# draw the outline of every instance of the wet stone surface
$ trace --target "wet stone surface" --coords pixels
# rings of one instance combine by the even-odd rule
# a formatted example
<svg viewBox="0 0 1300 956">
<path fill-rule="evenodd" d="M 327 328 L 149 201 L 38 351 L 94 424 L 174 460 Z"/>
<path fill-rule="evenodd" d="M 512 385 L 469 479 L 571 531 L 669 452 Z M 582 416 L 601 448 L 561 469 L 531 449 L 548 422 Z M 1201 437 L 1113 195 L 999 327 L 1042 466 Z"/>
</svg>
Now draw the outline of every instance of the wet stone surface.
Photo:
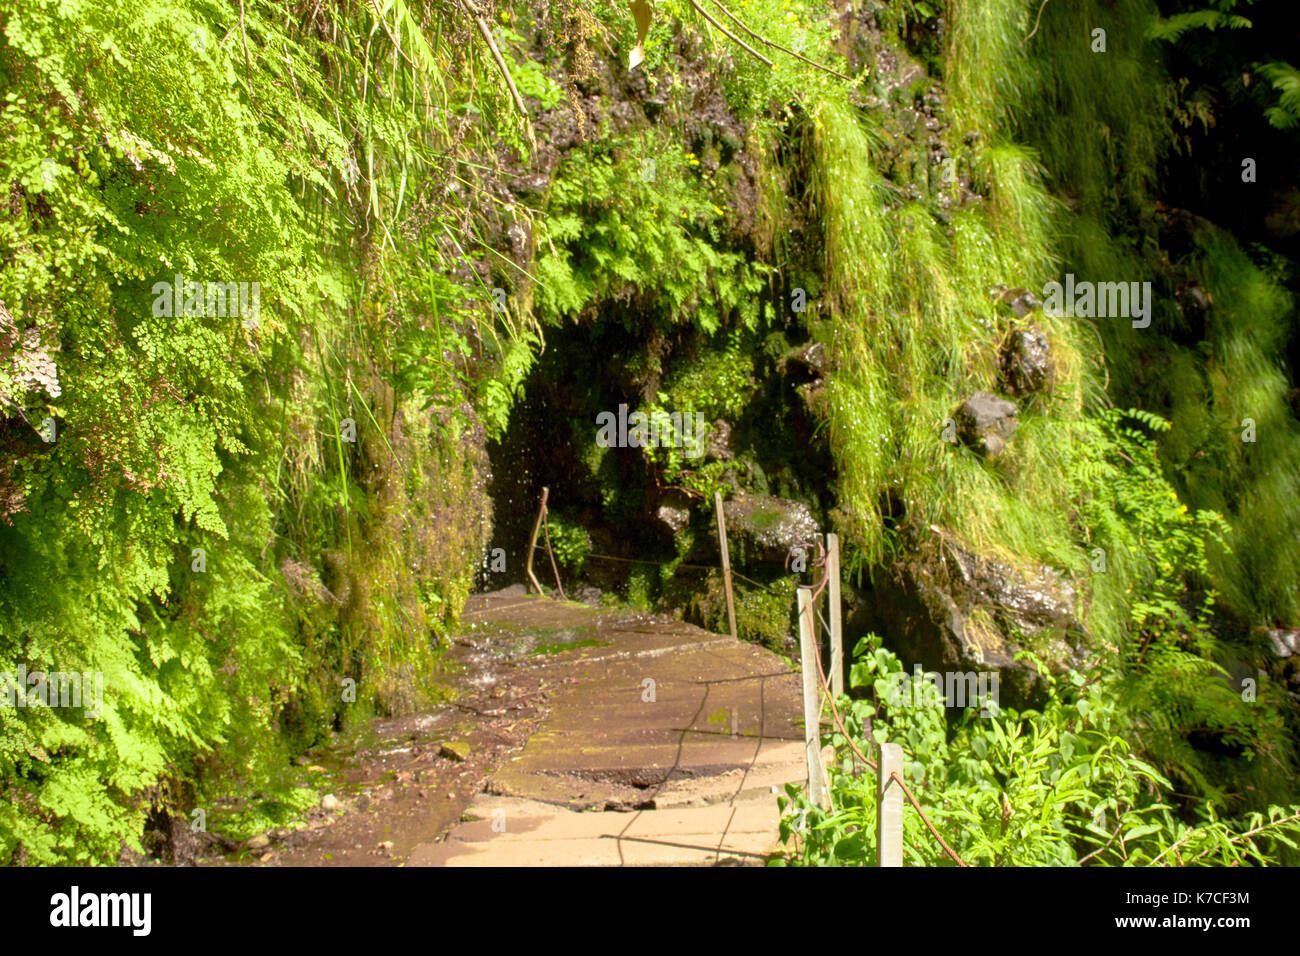
<svg viewBox="0 0 1300 956">
<path fill-rule="evenodd" d="M 762 861 L 775 844 L 777 810 L 771 787 L 801 778 L 802 760 L 798 679 L 784 661 L 766 651 L 668 619 L 531 597 L 516 591 L 471 597 L 451 656 L 448 680 L 460 696 L 429 713 L 375 722 L 308 757 L 327 796 L 298 829 L 272 831 L 215 861 L 219 864 L 287 865 L 710 864 Z M 508 831 L 491 826 L 497 818 L 511 821 L 508 837 L 490 845 L 483 842 Z M 623 834 L 634 822 L 625 814 L 642 815 L 638 837 Z"/>
<path fill-rule="evenodd" d="M 765 562 L 784 562 L 794 548 L 816 549 L 819 536 L 819 526 L 807 505 L 801 502 L 764 495 L 743 494 L 724 503 L 723 508 L 733 563 L 744 565 Z"/>
</svg>

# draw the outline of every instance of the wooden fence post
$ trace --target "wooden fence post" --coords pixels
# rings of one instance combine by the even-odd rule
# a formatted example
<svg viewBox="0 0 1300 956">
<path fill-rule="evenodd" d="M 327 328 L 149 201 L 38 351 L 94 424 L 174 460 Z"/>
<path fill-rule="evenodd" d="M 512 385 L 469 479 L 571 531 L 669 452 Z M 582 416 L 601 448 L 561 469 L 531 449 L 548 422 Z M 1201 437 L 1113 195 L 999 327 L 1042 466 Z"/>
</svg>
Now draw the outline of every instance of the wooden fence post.
<svg viewBox="0 0 1300 956">
<path fill-rule="evenodd" d="M 840 553 L 838 536 L 829 532 L 826 536 L 827 546 L 828 601 L 830 637 L 830 682 L 832 693 L 837 697 L 844 694 L 844 666 L 842 639 L 841 604 Z"/>
<path fill-rule="evenodd" d="M 808 771 L 808 783 L 810 798 L 818 807 L 829 808 L 821 757 L 820 723 L 821 711 L 821 687 L 818 672 L 818 657 L 819 653 L 814 634 L 814 607 L 811 586 L 798 586 L 798 617 L 800 637 L 806 760 Z"/>
<path fill-rule="evenodd" d="M 549 495 L 549 487 L 543 487 L 541 500 L 535 521 L 532 530 L 526 558 L 526 573 L 539 594 L 544 594 L 542 587 L 533 573 L 533 557 L 535 552 L 537 538 L 541 526 Z"/>
<path fill-rule="evenodd" d="M 715 492 L 715 500 L 716 516 L 720 546 L 723 575 L 730 636 L 734 639 L 739 639 L 736 625 L 729 554 L 722 500 L 720 492 Z"/>
<path fill-rule="evenodd" d="M 877 829 L 878 867 L 903 867 L 903 804 L 904 796 L 902 788 L 891 776 L 896 772 L 901 779 L 904 772 L 902 747 L 895 743 L 882 743 L 880 747 L 880 758 L 878 768 L 878 796 Z"/>
</svg>

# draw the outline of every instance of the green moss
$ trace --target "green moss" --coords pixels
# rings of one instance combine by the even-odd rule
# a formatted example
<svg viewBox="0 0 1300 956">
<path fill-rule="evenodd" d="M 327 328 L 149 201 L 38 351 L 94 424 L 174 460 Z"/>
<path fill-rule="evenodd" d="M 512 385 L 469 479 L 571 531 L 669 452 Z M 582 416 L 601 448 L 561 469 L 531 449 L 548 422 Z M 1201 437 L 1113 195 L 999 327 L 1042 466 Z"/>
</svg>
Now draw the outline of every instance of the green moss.
<svg viewBox="0 0 1300 956">
<path fill-rule="evenodd" d="M 586 638 L 567 642 L 545 643 L 538 643 L 530 652 L 530 656 L 548 656 L 583 648 L 611 646 L 612 642 L 599 640 L 594 638 Z"/>
<path fill-rule="evenodd" d="M 635 565 L 629 574 L 627 585 L 627 601 L 630 606 L 639 610 L 648 611 L 652 609 L 659 587 L 658 577 L 655 569 L 642 565 Z"/>
<path fill-rule="evenodd" d="M 743 640 L 755 643 L 789 657 L 795 645 L 794 637 L 795 631 L 794 610 L 797 581 L 792 577 L 778 579 L 762 589 L 740 584 L 735 589 L 735 610 L 738 636 Z M 724 620 L 721 628 L 726 627 Z"/>
</svg>

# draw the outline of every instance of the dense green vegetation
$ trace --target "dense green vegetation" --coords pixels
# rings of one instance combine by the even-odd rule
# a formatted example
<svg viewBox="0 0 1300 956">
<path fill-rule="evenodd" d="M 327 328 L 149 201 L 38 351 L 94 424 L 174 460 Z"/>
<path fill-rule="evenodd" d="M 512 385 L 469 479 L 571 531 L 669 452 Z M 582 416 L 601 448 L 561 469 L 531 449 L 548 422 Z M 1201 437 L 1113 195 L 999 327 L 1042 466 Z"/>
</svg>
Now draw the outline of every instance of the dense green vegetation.
<svg viewBox="0 0 1300 956">
<path fill-rule="evenodd" d="M 129 0 L 113 5 L 27 0 L 0 16 L 0 177 L 11 185 L 0 219 L 0 673 L 102 671 L 105 691 L 99 720 L 79 708 L 0 708 L 0 860 L 10 863 L 111 862 L 140 845 L 147 818 L 209 808 L 233 834 L 288 820 L 315 797 L 292 768 L 296 754 L 367 716 L 414 711 L 436 698 L 440 652 L 490 543 L 506 548 L 513 580 L 540 484 L 556 488 L 548 532 L 562 571 L 643 608 L 678 609 L 715 628 L 722 616 L 719 578 L 681 570 L 712 562 L 709 505 L 715 492 L 793 500 L 844 540 L 854 599 L 867 608 L 890 602 L 900 580 L 943 590 L 951 554 L 972 554 L 1052 587 L 1070 622 L 1026 630 L 989 599 L 962 610 L 977 651 L 1016 665 L 1034 691 L 990 719 L 886 702 L 884 687 L 920 657 L 866 614 L 844 714 L 855 742 L 901 740 L 917 797 L 966 861 L 986 865 L 1276 862 L 1294 845 L 1299 711 L 1264 632 L 1300 627 L 1300 434 L 1294 387 L 1300 84 L 1266 0 L 952 0 L 703 4 L 758 48 L 749 53 L 684 2 L 657 2 L 642 40 L 630 5 L 597 0 L 471 6 L 430 0 L 306 3 Z M 796 863 L 860 862 L 872 858 L 873 779 L 840 733 L 829 814 L 792 792 L 785 828 Z M 1151 325 L 1010 307 L 1006 290 L 1038 290 L 1068 273 L 1093 282 L 1152 282 Z M 698 410 L 709 424 L 709 454 L 600 446 L 592 416 L 623 404 L 648 414 Z M 797 571 L 751 554 L 737 609 L 741 636 L 786 650 Z M 958 406 L 977 391 L 1016 398 L 1019 426 L 1001 454 L 982 454 L 946 433 Z M 1051 374 L 1023 388 L 1006 372 L 1008 344 L 1032 333 L 1050 349 Z M 222 308 L 184 282 L 257 285 L 257 310 Z M 909 813 L 911 863 L 946 859 Z M 658 565 L 600 564 L 608 552 Z"/>
<path fill-rule="evenodd" d="M 521 322 L 505 315 L 498 338 L 470 343 L 466 319 L 489 296 L 453 271 L 464 211 L 442 199 L 473 171 L 443 157 L 465 138 L 523 138 L 479 53 L 391 4 L 383 31 L 363 5 L 309 11 L 288 22 L 279 4 L 133 2 L 114 5 L 27 2 L 4 13 L 0 77 L 5 96 L 0 175 L 11 187 L 0 230 L 4 421 L 0 542 L 0 671 L 103 671 L 106 692 L 101 720 L 88 722 L 78 710 L 4 709 L 0 714 L 0 858 L 31 863 L 110 860 L 137 839 L 150 807 L 236 809 L 235 829 L 285 815 L 313 795 L 290 785 L 287 759 L 349 713 L 344 680 L 354 680 L 361 708 L 406 708 L 429 690 L 437 637 L 468 590 L 489 515 L 470 435 L 478 425 L 454 363 L 489 359 Z M 261 314 L 214 316 L 201 300 L 160 315 L 153 286 L 177 276 L 200 283 L 258 282 Z M 17 348 L 54 357 L 57 385 L 15 375 Z M 57 423 L 56 439 L 46 444 L 35 431 L 47 416 Z"/>
</svg>

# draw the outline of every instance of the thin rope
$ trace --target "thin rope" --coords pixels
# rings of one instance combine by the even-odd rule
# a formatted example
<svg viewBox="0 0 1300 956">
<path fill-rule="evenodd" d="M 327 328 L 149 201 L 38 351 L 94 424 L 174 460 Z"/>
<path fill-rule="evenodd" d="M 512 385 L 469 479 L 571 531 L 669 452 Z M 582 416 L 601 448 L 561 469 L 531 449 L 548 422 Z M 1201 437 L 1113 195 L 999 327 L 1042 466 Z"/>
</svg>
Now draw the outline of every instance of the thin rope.
<svg viewBox="0 0 1300 956">
<path fill-rule="evenodd" d="M 643 559 L 636 559 L 590 552 L 585 557 L 614 561 L 623 563 L 638 564 L 663 567 L 671 563 L 663 561 L 651 561 Z M 732 569 L 732 577 L 753 586 L 779 596 L 783 596 L 781 592 L 772 587 L 753 580 Z M 673 567 L 713 572 L 718 569 L 713 566 L 705 566 L 686 563 L 678 563 Z M 545 550 L 542 544 L 534 544 L 534 550 Z"/>
<path fill-rule="evenodd" d="M 839 732 L 843 736 L 853 752 L 860 760 L 872 769 L 878 771 L 878 765 L 863 754 L 848 733 L 840 716 L 825 673 L 821 664 L 820 655 L 815 656 L 821 689 L 830 705 L 834 723 Z M 891 774 L 891 780 L 896 780 L 902 788 L 904 793 L 924 822 L 946 853 L 961 867 L 969 866 L 947 843 L 939 833 L 903 780 L 896 771 Z M 872 735 L 872 742 L 879 751 L 879 746 Z"/>
</svg>

